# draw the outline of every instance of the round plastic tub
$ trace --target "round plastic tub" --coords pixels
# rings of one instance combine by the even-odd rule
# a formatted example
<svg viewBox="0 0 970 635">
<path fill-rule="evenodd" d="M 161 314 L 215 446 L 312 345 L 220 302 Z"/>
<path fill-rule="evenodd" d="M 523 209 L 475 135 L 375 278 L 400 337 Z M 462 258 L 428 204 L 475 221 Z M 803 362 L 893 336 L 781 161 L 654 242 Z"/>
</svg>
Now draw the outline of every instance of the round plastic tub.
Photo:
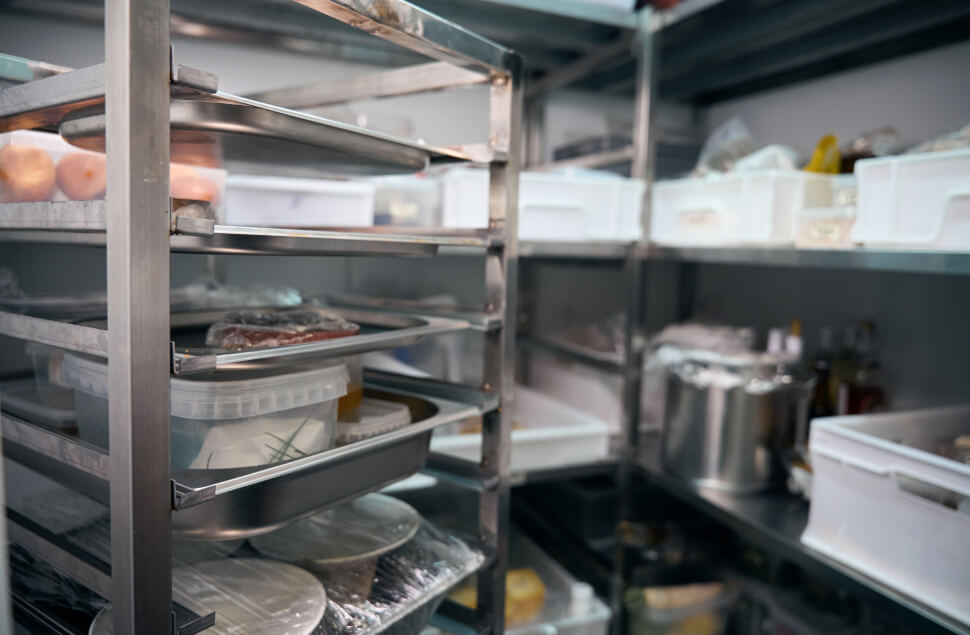
<svg viewBox="0 0 970 635">
<path fill-rule="evenodd" d="M 283 462 L 331 448 L 334 442 L 338 399 L 346 393 L 348 377 L 345 363 L 330 363 L 254 372 L 217 372 L 190 378 L 171 378 L 171 462 L 173 469 L 214 469 L 255 466 Z M 69 354 L 64 356 L 59 379 L 63 386 L 76 389 L 75 402 L 78 431 L 82 440 L 108 448 L 108 365 L 99 360 Z"/>
</svg>

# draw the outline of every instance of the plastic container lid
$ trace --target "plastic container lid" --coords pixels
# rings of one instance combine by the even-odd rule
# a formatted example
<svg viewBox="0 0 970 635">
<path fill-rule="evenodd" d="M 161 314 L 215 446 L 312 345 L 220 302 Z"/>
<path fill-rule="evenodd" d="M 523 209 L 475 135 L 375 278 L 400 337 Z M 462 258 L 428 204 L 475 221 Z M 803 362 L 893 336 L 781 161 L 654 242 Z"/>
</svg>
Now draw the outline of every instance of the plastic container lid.
<svg viewBox="0 0 970 635">
<path fill-rule="evenodd" d="M 413 538 L 421 524 L 421 517 L 412 507 L 397 499 L 379 494 L 369 494 L 346 504 L 331 508 L 288 525 L 274 532 L 253 538 L 249 541 L 255 549 L 267 557 L 285 561 L 325 565 L 344 564 L 359 560 L 375 558 L 404 544 Z"/>
<path fill-rule="evenodd" d="M 241 633 L 258 633 L 262 635 L 309 635 L 314 632 L 322 619 L 327 606 L 326 593 L 321 583 L 310 573 L 291 565 L 265 560 L 241 558 L 228 558 L 175 569 L 173 573 L 173 599 L 202 616 L 213 611 L 217 614 L 216 624 L 205 631 L 209 635 L 237 635 Z M 108 635 L 113 633 L 113 622 L 111 608 L 107 607 L 100 612 L 90 627 L 89 635 Z"/>
<path fill-rule="evenodd" d="M 68 392 L 49 398 L 40 396 L 37 392 L 35 383 L 33 379 L 0 383 L 0 401 L 4 411 L 30 422 L 58 429 L 71 429 L 76 427 L 75 412 L 73 401 L 73 393 Z"/>
<path fill-rule="evenodd" d="M 354 422 L 338 421 L 336 435 L 336 444 L 342 445 L 351 443 L 383 434 L 405 427 L 411 423 L 410 411 L 406 405 L 369 398 L 364 398 L 355 414 L 361 420 Z"/>
<path fill-rule="evenodd" d="M 337 399 L 347 393 L 348 372 L 346 365 L 341 361 L 258 371 L 219 372 L 202 375 L 197 379 L 171 378 L 171 416 L 189 419 L 216 420 L 255 417 L 290 409 Z M 58 381 L 63 385 L 104 399 L 108 397 L 108 371 L 106 362 L 68 353 L 64 359 Z"/>
</svg>

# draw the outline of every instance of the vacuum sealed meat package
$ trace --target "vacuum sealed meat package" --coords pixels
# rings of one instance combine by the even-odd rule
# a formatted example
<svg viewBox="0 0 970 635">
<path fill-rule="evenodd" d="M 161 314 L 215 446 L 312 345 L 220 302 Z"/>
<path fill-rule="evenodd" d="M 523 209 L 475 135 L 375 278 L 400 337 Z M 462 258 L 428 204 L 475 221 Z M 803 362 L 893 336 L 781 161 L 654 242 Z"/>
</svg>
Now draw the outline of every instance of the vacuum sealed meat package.
<svg viewBox="0 0 970 635">
<path fill-rule="evenodd" d="M 360 326 L 333 313 L 317 309 L 297 309 L 299 310 L 233 312 L 209 328 L 205 344 L 210 347 L 235 350 L 284 346 L 338 338 L 356 335 L 360 330 Z"/>
</svg>

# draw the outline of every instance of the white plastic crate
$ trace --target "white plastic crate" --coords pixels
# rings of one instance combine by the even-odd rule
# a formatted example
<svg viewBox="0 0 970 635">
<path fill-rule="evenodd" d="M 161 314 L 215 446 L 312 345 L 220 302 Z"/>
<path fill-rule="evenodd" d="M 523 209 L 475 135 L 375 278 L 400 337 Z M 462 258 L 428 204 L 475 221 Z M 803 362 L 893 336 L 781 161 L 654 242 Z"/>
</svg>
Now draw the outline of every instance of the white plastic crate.
<svg viewBox="0 0 970 635">
<path fill-rule="evenodd" d="M 970 250 L 970 148 L 944 152 L 907 155 L 858 161 L 855 166 L 858 183 L 858 212 L 852 235 L 854 241 L 873 246 L 964 251 Z"/>
<path fill-rule="evenodd" d="M 512 417 L 514 427 L 511 434 L 511 470 L 515 472 L 539 469 L 556 468 L 602 460 L 608 458 L 609 426 L 598 419 L 564 405 L 537 392 L 517 385 Z M 477 462 L 481 455 L 481 434 L 460 434 L 443 430 L 435 433 L 431 442 L 431 450 Z"/>
<path fill-rule="evenodd" d="M 623 178 L 609 173 L 584 170 L 568 170 L 561 172 L 525 172 L 520 175 L 519 192 L 519 236 L 520 240 L 553 241 L 595 240 L 623 241 L 640 239 L 642 233 L 641 224 L 642 202 L 645 185 L 641 180 Z M 446 172 L 442 178 L 442 222 L 445 227 L 464 228 L 482 228 L 488 225 L 488 173 L 484 170 L 460 168 Z"/>
<path fill-rule="evenodd" d="M 970 465 L 931 452 L 959 436 L 970 434 L 970 406 L 887 414 L 823 418 L 812 421 L 810 448 L 814 472 L 809 523 L 801 539 L 805 544 L 868 575 L 968 625 L 970 620 Z"/>
<path fill-rule="evenodd" d="M 375 184 L 369 181 L 345 181 L 317 179 L 233 175 L 227 179 L 227 199 L 225 215 L 226 224 L 238 226 L 311 228 L 344 227 L 368 227 L 374 224 Z"/>
<path fill-rule="evenodd" d="M 791 170 L 761 170 L 728 174 L 716 174 L 703 178 L 674 180 L 656 183 L 652 191 L 650 238 L 653 242 L 672 245 L 774 245 L 793 244 L 795 237 L 795 214 L 804 209 L 831 206 L 833 193 L 831 176 Z"/>
</svg>

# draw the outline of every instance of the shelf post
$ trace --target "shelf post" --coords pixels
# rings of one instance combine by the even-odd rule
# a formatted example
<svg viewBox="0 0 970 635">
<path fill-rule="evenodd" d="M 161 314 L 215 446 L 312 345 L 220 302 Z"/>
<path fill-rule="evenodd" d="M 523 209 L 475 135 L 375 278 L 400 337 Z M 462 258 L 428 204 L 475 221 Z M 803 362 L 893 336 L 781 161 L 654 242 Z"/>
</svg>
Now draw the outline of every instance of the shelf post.
<svg viewBox="0 0 970 635">
<path fill-rule="evenodd" d="M 501 397 L 500 407 L 485 414 L 483 419 L 481 467 L 493 470 L 498 474 L 498 487 L 481 494 L 479 500 L 479 537 L 486 546 L 494 550 L 495 558 L 478 576 L 478 632 L 504 633 L 505 580 L 508 563 L 510 447 L 511 441 L 511 405 L 514 391 L 515 363 L 514 351 L 517 314 L 516 304 L 518 267 L 518 186 L 521 146 L 521 124 L 523 101 L 521 60 L 515 56 L 510 72 L 493 74 L 490 96 L 490 144 L 495 147 L 508 147 L 507 160 L 490 164 L 489 195 L 489 231 L 502 234 L 504 239 L 500 247 L 489 249 L 485 268 L 486 296 L 503 302 L 504 326 L 485 335 L 484 368 L 484 389 Z"/>
<path fill-rule="evenodd" d="M 107 251 L 110 459 L 112 599 L 115 632 L 145 635 L 172 634 L 170 533 L 171 529 L 169 382 L 169 97 L 170 69 L 168 0 L 105 0 L 107 198 Z"/>
<path fill-rule="evenodd" d="M 624 350 L 622 396 L 622 419 L 623 441 L 619 458 L 618 483 L 620 494 L 619 520 L 621 524 L 630 518 L 632 480 L 636 465 L 643 361 L 646 338 L 643 331 L 645 290 L 646 284 L 644 250 L 642 246 L 647 244 L 649 233 L 651 192 L 653 177 L 655 142 L 652 126 L 653 101 L 656 75 L 654 71 L 656 67 L 657 36 L 652 27 L 652 11 L 648 7 L 638 14 L 638 27 L 634 49 L 636 57 L 636 81 L 633 144 L 634 148 L 631 177 L 643 180 L 646 184 L 642 209 L 642 237 L 639 244 L 632 245 L 626 256 L 624 267 L 624 277 L 627 289 L 626 326 L 624 336 Z M 617 530 L 617 541 L 611 592 L 611 608 L 614 613 L 610 631 L 616 635 L 627 632 L 623 598 L 626 581 L 622 527 Z"/>
</svg>

